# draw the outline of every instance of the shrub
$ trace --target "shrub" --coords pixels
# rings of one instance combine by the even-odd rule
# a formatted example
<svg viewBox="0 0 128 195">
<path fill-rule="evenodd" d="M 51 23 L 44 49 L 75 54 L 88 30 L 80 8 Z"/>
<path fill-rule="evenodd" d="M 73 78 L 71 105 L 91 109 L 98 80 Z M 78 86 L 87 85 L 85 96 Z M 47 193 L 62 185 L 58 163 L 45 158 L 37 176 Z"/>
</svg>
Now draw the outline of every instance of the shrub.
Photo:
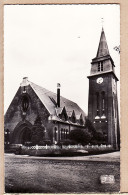
<svg viewBox="0 0 128 195">
<path fill-rule="evenodd" d="M 85 127 L 86 129 L 87 127 L 88 131 L 92 133 L 93 135 L 96 131 L 95 127 L 94 127 L 92 122 L 87 118 L 86 120 Z"/>
<path fill-rule="evenodd" d="M 75 141 L 70 139 L 66 139 L 61 141 L 60 141 L 59 145 L 76 145 L 78 143 Z"/>
<path fill-rule="evenodd" d="M 86 146 L 85 148 L 89 153 L 90 154 L 101 154 L 111 152 L 115 151 L 113 150 L 115 149 L 111 146 L 112 147 L 101 147 L 101 145 L 97 146 L 99 147 L 91 147 L 91 146 L 87 148 Z"/>
<path fill-rule="evenodd" d="M 106 144 L 106 139 L 105 135 L 101 132 L 95 132 L 91 142 L 93 145 L 96 141 L 96 144 Z"/>
<path fill-rule="evenodd" d="M 80 144 L 85 145 L 89 143 L 92 137 L 92 134 L 86 129 L 75 129 L 77 130 L 72 130 L 69 135 L 69 138 L 74 141 Z"/>
<path fill-rule="evenodd" d="M 44 141 L 40 141 L 38 145 L 42 146 L 51 145 L 52 145 L 52 144 L 51 140 L 42 140 Z"/>
<path fill-rule="evenodd" d="M 24 145 L 27 146 L 32 146 L 34 144 L 31 142 L 25 142 Z"/>
</svg>

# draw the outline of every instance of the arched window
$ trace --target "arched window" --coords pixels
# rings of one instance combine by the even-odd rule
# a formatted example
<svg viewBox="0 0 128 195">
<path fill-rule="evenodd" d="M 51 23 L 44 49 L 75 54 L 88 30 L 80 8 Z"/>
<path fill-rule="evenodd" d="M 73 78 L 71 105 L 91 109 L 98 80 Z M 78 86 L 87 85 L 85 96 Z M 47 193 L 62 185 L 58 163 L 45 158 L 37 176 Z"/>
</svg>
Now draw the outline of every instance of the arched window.
<svg viewBox="0 0 128 195">
<path fill-rule="evenodd" d="M 23 112 L 26 112 L 28 110 L 29 104 L 29 98 L 27 96 L 23 96 L 22 101 L 22 106 Z"/>
</svg>

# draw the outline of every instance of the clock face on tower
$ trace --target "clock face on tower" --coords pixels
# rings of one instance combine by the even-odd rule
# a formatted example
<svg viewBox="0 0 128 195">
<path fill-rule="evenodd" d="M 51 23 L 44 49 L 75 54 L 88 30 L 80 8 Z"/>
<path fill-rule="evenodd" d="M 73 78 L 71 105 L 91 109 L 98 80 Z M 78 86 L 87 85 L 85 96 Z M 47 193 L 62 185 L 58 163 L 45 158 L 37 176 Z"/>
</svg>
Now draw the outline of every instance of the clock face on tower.
<svg viewBox="0 0 128 195">
<path fill-rule="evenodd" d="M 97 78 L 96 82 L 99 84 L 101 84 L 103 82 L 103 78 L 102 77 L 98 77 L 100 78 Z"/>
</svg>

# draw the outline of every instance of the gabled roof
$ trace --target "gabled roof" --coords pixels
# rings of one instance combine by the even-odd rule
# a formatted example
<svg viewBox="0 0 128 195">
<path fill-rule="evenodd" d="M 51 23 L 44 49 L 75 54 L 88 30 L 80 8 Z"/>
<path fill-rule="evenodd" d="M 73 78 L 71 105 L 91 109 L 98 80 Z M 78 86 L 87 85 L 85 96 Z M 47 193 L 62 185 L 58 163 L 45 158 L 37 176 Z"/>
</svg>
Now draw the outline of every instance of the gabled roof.
<svg viewBox="0 0 128 195">
<path fill-rule="evenodd" d="M 72 115 L 72 111 L 74 110 L 76 115 L 80 117 L 81 113 L 82 114 L 84 118 L 86 115 L 85 113 L 76 103 L 61 96 L 60 97 L 60 106 L 61 107 L 57 108 L 57 104 L 56 101 L 57 97 L 56 93 L 54 93 L 46 89 L 35 84 L 31 82 L 29 82 L 29 84 L 32 88 L 41 101 L 44 105 L 48 111 L 50 115 L 57 116 L 61 113 L 64 107 L 65 107 L 67 114 L 70 117 Z"/>
<path fill-rule="evenodd" d="M 106 39 L 103 27 L 102 30 L 100 40 L 98 49 L 96 57 L 97 58 L 103 57 L 109 55 L 109 51 Z"/>
</svg>

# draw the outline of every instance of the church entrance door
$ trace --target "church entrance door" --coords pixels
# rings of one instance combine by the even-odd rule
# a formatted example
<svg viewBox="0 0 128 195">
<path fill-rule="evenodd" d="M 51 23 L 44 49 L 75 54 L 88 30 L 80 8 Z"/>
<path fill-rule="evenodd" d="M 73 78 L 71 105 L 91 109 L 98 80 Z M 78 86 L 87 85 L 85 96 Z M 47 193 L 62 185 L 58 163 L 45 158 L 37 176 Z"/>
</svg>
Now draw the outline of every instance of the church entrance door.
<svg viewBox="0 0 128 195">
<path fill-rule="evenodd" d="M 27 127 L 25 127 L 22 131 L 19 136 L 19 141 L 18 142 L 24 145 L 26 142 L 30 142 L 31 140 L 31 130 Z"/>
<path fill-rule="evenodd" d="M 31 133 L 32 125 L 27 123 L 21 123 L 23 124 L 18 124 L 14 130 L 12 138 L 12 143 L 15 144 L 23 144 L 23 145 L 27 142 L 31 142 Z"/>
</svg>

